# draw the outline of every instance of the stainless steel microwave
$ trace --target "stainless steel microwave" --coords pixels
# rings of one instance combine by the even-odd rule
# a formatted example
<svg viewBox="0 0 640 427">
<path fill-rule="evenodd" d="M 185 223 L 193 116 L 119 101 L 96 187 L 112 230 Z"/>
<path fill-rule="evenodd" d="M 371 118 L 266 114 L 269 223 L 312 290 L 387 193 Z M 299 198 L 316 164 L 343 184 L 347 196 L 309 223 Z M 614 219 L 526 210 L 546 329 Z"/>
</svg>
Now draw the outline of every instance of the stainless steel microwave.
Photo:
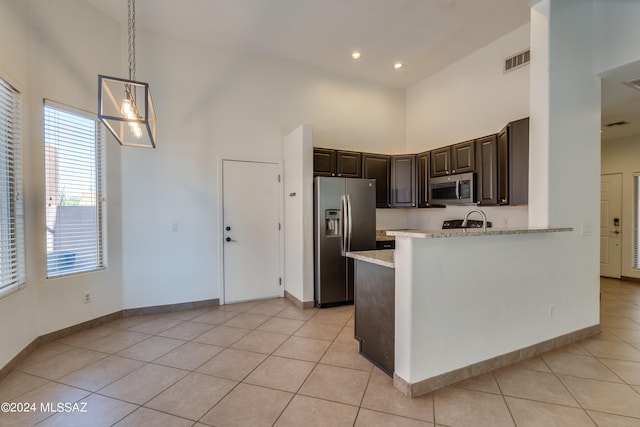
<svg viewBox="0 0 640 427">
<path fill-rule="evenodd" d="M 475 177 L 473 173 L 466 173 L 433 178 L 429 179 L 429 199 L 431 205 L 458 205 L 473 204 L 476 202 L 475 197 Z"/>
</svg>

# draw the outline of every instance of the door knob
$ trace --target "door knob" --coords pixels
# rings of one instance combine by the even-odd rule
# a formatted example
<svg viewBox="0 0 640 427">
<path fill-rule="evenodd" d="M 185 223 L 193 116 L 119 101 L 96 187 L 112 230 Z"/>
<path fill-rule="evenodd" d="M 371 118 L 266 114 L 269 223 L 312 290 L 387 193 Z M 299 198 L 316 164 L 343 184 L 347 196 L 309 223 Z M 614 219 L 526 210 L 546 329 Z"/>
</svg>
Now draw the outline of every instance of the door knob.
<svg viewBox="0 0 640 427">
<path fill-rule="evenodd" d="M 226 242 L 235 242 L 237 241 L 229 237 L 226 237 Z"/>
<path fill-rule="evenodd" d="M 616 234 L 620 234 L 620 231 L 619 230 L 615 230 L 614 233 Z"/>
</svg>

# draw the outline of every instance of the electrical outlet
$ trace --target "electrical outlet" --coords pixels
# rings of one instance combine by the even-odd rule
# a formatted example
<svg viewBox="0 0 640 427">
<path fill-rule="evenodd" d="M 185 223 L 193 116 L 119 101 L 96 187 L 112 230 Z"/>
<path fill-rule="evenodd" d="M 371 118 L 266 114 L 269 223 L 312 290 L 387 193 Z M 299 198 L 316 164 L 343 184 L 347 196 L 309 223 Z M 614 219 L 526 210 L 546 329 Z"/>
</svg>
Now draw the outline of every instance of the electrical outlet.
<svg viewBox="0 0 640 427">
<path fill-rule="evenodd" d="M 90 292 L 85 292 L 84 297 L 83 303 L 84 302 L 86 304 L 91 302 L 91 296 Z"/>
</svg>

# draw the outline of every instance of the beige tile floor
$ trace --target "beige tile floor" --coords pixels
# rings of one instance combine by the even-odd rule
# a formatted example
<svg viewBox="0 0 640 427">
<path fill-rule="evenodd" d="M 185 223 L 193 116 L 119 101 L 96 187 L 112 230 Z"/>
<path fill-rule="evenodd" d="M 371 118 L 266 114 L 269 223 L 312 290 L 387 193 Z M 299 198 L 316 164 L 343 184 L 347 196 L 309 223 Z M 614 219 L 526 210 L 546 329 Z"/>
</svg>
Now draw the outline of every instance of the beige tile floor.
<svg viewBox="0 0 640 427">
<path fill-rule="evenodd" d="M 391 379 L 358 355 L 353 333 L 353 306 L 300 310 L 282 299 L 239 304 L 158 315 L 125 318 L 42 346 L 0 383 L 0 402 L 36 403 L 35 413 L 0 413 L 0 426 L 212 426 L 522 426 L 640 426 L 640 284 L 602 279 L 602 334 L 415 399 L 404 398 L 392 385 Z M 86 412 L 66 412 L 41 411 L 40 403 L 78 403 Z"/>
</svg>

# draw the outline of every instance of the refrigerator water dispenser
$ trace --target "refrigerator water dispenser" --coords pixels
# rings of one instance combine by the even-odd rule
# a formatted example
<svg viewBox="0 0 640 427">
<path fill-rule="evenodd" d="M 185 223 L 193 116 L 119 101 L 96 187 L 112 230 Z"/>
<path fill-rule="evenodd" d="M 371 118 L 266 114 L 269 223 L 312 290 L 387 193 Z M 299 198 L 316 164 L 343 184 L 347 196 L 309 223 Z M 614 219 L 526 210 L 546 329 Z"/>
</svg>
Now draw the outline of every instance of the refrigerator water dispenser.
<svg viewBox="0 0 640 427">
<path fill-rule="evenodd" d="M 325 236 L 340 236 L 340 209 L 326 209 L 325 212 Z"/>
</svg>

